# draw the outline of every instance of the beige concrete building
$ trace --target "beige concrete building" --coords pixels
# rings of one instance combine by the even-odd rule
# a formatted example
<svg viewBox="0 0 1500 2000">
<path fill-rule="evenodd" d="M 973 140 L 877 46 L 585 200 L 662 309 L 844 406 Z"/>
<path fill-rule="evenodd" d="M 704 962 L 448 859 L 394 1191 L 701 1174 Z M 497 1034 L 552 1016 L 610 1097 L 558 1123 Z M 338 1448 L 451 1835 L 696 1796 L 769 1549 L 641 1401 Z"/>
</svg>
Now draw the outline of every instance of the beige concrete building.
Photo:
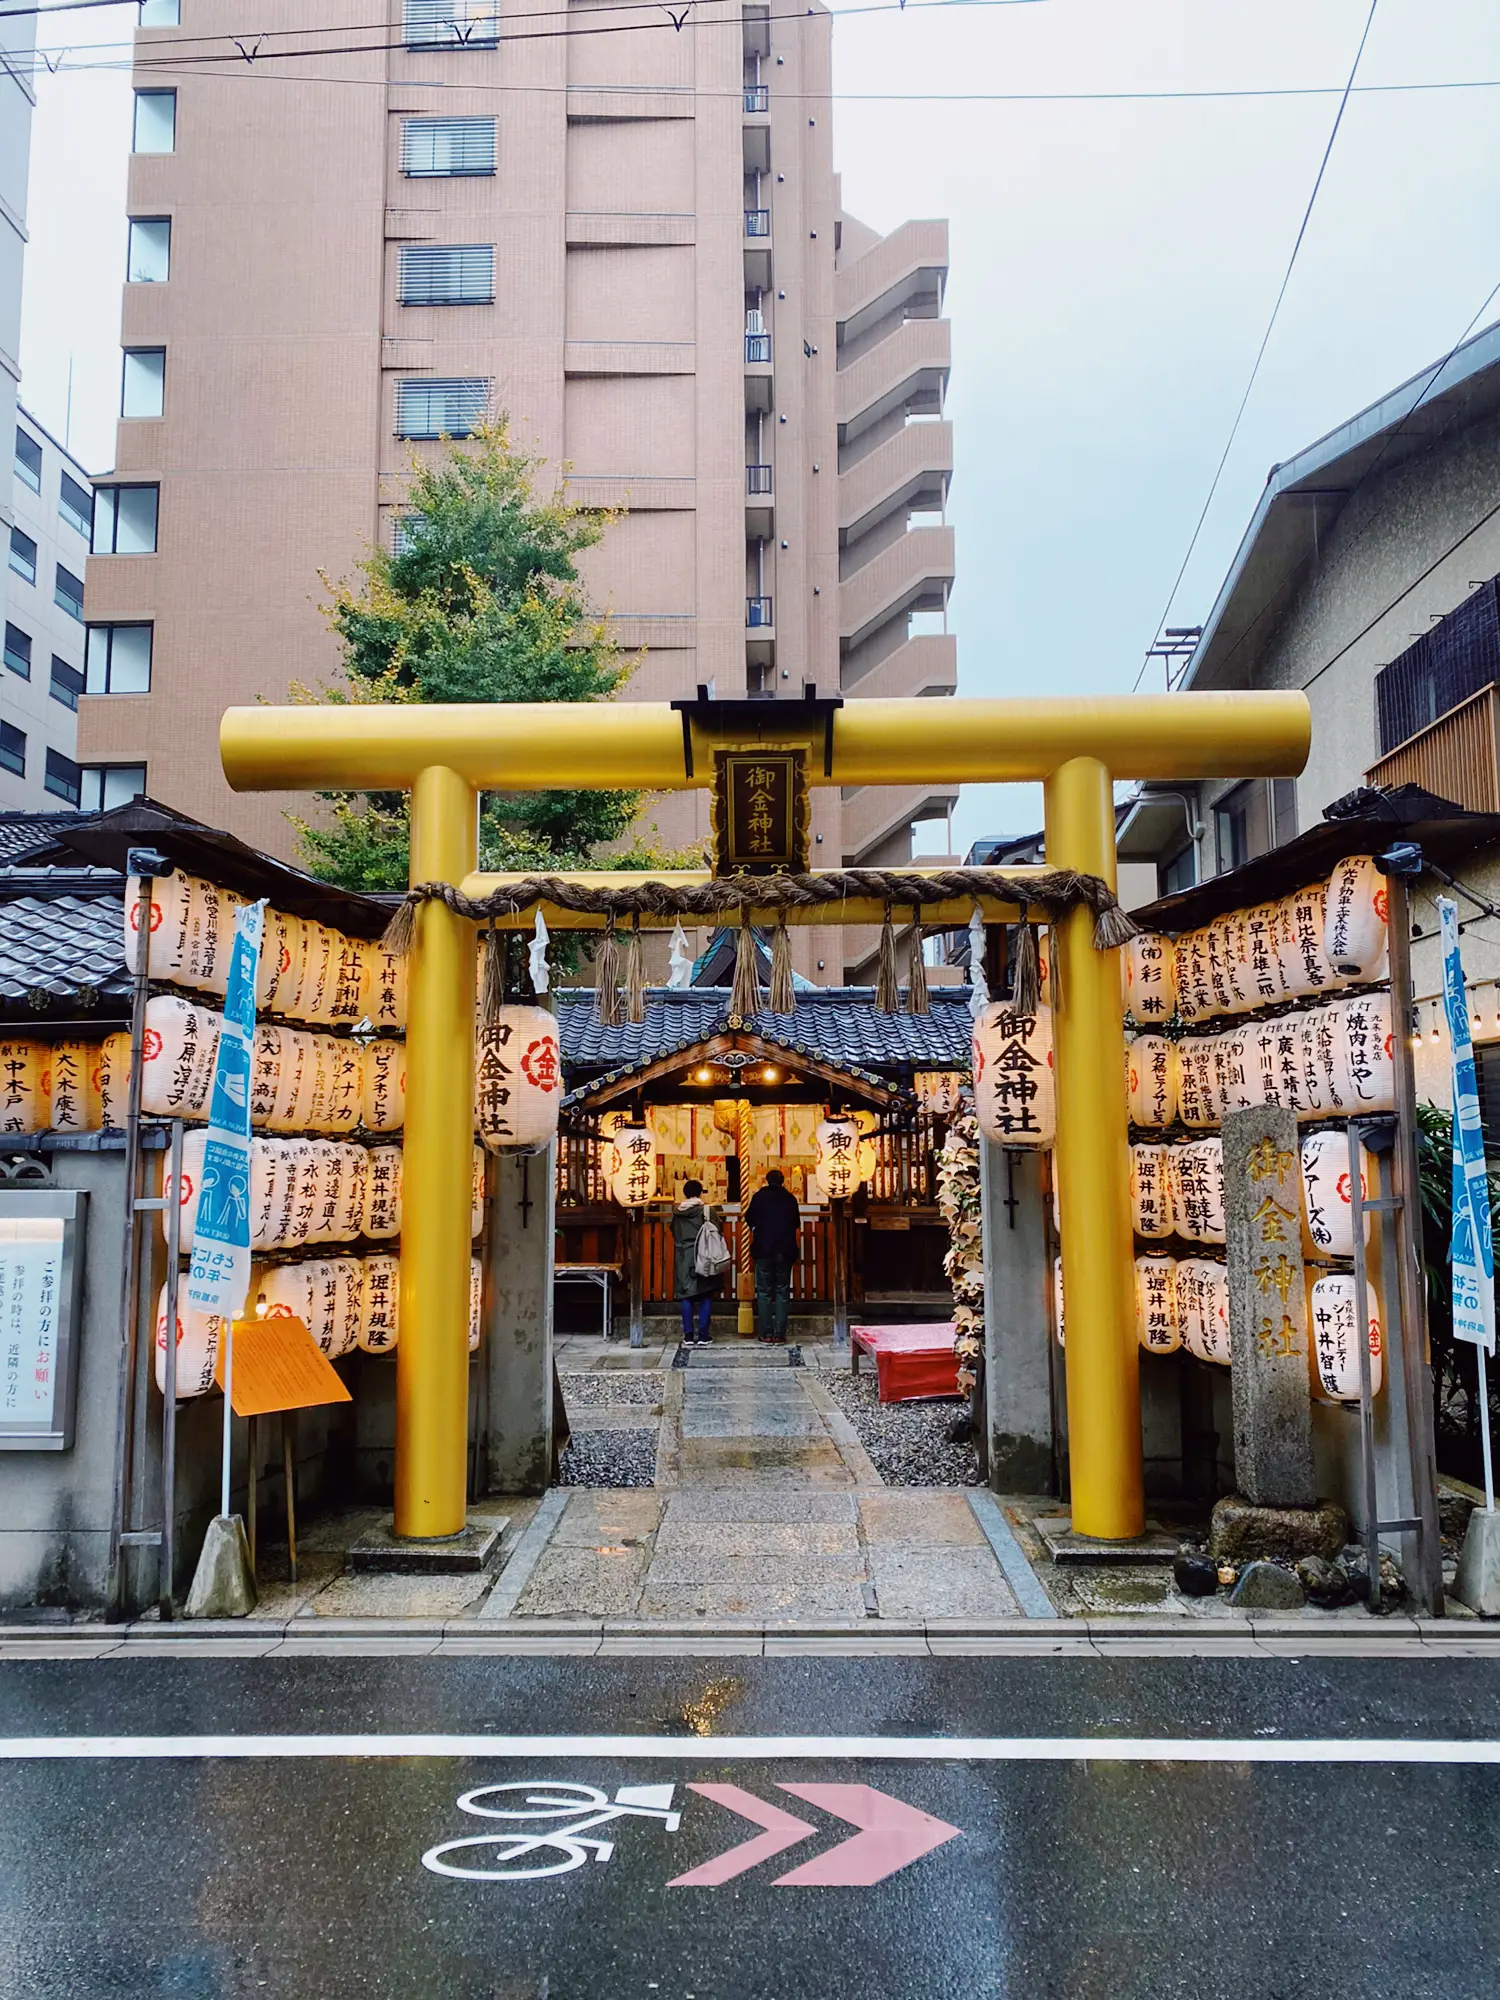
<svg viewBox="0 0 1500 2000">
<path fill-rule="evenodd" d="M 390 0 L 389 28 L 372 30 L 370 0 L 326 0 L 313 34 L 286 0 L 186 0 L 178 21 L 139 32 L 129 212 L 144 254 L 125 287 L 123 396 L 115 479 L 160 486 L 159 533 L 150 552 L 94 556 L 88 567 L 89 668 L 78 755 L 91 766 L 144 766 L 151 793 L 284 854 L 292 846 L 280 799 L 233 797 L 219 775 L 215 739 L 221 709 L 337 675 L 337 651 L 321 620 L 319 571 L 347 575 L 371 540 L 398 534 L 408 456 L 495 408 L 566 477 L 574 501 L 629 510 L 587 559 L 588 585 L 623 646 L 645 652 L 627 697 L 799 695 L 807 681 L 854 696 L 953 692 L 956 646 L 942 626 L 953 575 L 953 533 L 942 521 L 953 450 L 941 413 L 948 368 L 945 223 L 911 222 L 884 238 L 842 213 L 833 162 L 830 16 L 706 0 L 677 26 L 662 7 Z M 951 794 L 873 789 L 815 797 L 817 861 L 906 859 L 916 823 L 945 815 Z M 822 981 L 842 978 L 846 946 L 830 931 L 804 935 L 799 969 Z M 707 832 L 704 800 L 663 799 L 654 817 L 674 845 Z M 227 63 L 211 35 L 256 36 L 256 61 Z"/>
</svg>

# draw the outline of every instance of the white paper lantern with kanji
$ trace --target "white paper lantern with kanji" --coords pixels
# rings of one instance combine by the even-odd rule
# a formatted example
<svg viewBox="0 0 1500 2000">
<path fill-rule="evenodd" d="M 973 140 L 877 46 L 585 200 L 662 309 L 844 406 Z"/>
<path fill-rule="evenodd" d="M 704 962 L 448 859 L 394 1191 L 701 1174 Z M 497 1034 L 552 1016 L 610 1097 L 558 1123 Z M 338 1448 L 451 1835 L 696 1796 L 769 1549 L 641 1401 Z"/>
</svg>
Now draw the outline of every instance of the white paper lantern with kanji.
<svg viewBox="0 0 1500 2000">
<path fill-rule="evenodd" d="M 1262 1103 L 1260 1075 L 1255 1059 L 1255 1027 L 1247 1022 L 1216 1037 L 1216 1070 L 1221 1118 Z"/>
<path fill-rule="evenodd" d="M 1209 939 L 1204 929 L 1186 932 L 1176 940 L 1174 956 L 1178 1011 L 1184 1021 L 1197 1021 L 1207 1018 L 1215 1009 L 1210 967 Z"/>
<path fill-rule="evenodd" d="M 1278 960 L 1285 989 L 1289 996 L 1320 996 L 1335 990 L 1341 982 L 1325 953 L 1325 906 L 1326 884 L 1319 880 L 1280 900 L 1275 907 Z"/>
<path fill-rule="evenodd" d="M 988 1004 L 975 1022 L 972 1033 L 973 1087 L 977 1117 L 983 1135 L 992 1142 L 1011 1147 L 1043 1149 L 1054 1144 L 1056 1123 L 1051 1010 L 1042 1005 L 1034 1014 L 1023 1014 L 1007 1001 Z"/>
<path fill-rule="evenodd" d="M 289 1155 L 294 1167 L 294 1197 L 283 1244 L 287 1248 L 300 1248 L 317 1240 L 315 1232 L 321 1220 L 323 1192 L 323 1164 L 318 1141 L 299 1140 L 290 1143 Z"/>
<path fill-rule="evenodd" d="M 150 939 L 148 966 L 151 977 L 164 980 L 181 978 L 192 930 L 192 881 L 186 875 L 178 872 L 153 879 L 147 922 Z M 142 969 L 138 933 L 140 918 L 140 877 L 127 876 L 123 917 L 126 970 L 135 975 Z"/>
<path fill-rule="evenodd" d="M 305 920 L 303 928 L 307 941 L 307 956 L 298 993 L 295 1012 L 298 1018 L 315 1025 L 328 1025 L 332 1018 L 332 1005 L 336 987 L 341 933 L 314 921 Z"/>
<path fill-rule="evenodd" d="M 252 1129 L 272 1130 L 281 1073 L 282 1029 L 260 1023 L 256 1028 L 252 1048 L 249 1109 Z"/>
<path fill-rule="evenodd" d="M 0 1133 L 23 1135 L 39 1132 L 47 1128 L 48 1108 L 43 1082 L 45 1071 L 43 1048 L 35 1041 L 20 1039 L 0 1042 Z"/>
<path fill-rule="evenodd" d="M 210 994 L 222 996 L 226 991 L 236 912 L 244 906 L 244 898 L 209 881 L 196 879 L 193 883 L 192 927 L 186 963 L 178 976 L 182 982 Z"/>
<path fill-rule="evenodd" d="M 260 1247 L 281 1249 L 291 1246 L 297 1216 L 300 1178 L 304 1165 L 306 1142 L 294 1140 L 270 1141 L 275 1147 L 271 1192 L 270 1216 L 266 1226 L 266 1242 Z"/>
<path fill-rule="evenodd" d="M 330 1080 L 325 1129 L 336 1135 L 346 1134 L 358 1128 L 363 1116 L 364 1052 L 358 1041 L 343 1037 L 330 1037 L 331 1049 L 329 1054 Z"/>
<path fill-rule="evenodd" d="M 363 1283 L 359 1343 L 360 1349 L 376 1353 L 393 1351 L 397 1344 L 399 1331 L 399 1258 L 391 1255 L 376 1255 L 363 1259 Z"/>
<path fill-rule="evenodd" d="M 1195 1036 L 1178 1043 L 1178 1075 L 1179 1117 L 1184 1124 L 1200 1129 L 1212 1127 L 1220 1122 L 1222 1110 L 1222 1080 L 1215 1037 Z"/>
<path fill-rule="evenodd" d="M 374 1241 L 398 1236 L 402 1222 L 402 1152 L 399 1146 L 376 1146 L 369 1149 L 367 1157 L 365 1205 L 362 1234 Z"/>
<path fill-rule="evenodd" d="M 1148 1254 L 1135 1258 L 1136 1320 L 1138 1344 L 1144 1351 L 1160 1354 L 1172 1353 L 1181 1346 L 1178 1318 L 1174 1259 L 1164 1255 Z"/>
<path fill-rule="evenodd" d="M 1344 1130 L 1328 1130 L 1305 1136 L 1300 1147 L 1303 1211 L 1308 1239 L 1316 1253 L 1348 1259 L 1354 1255 L 1352 1192 L 1348 1138 Z M 1374 1192 L 1372 1167 L 1368 1153 L 1360 1146 L 1361 1200 L 1371 1200 Z M 1370 1214 L 1363 1215 L 1363 1237 L 1367 1244 L 1370 1237 Z"/>
<path fill-rule="evenodd" d="M 1277 907 L 1273 902 L 1256 906 L 1243 912 L 1246 961 L 1244 980 L 1249 996 L 1247 1004 L 1256 1009 L 1277 1003 L 1289 995 L 1290 990 L 1283 977 L 1277 921 Z"/>
<path fill-rule="evenodd" d="M 326 1244 L 335 1240 L 342 1162 L 340 1148 L 324 1140 L 308 1141 L 309 1167 L 302 1197 L 305 1206 L 311 1199 L 311 1212 L 301 1242 L 311 1245 Z"/>
<path fill-rule="evenodd" d="M 359 1343 L 363 1313 L 364 1273 L 360 1260 L 352 1256 L 341 1256 L 328 1260 L 327 1267 L 333 1275 L 335 1298 L 332 1343 L 329 1351 L 332 1358 L 338 1358 L 355 1350 Z"/>
<path fill-rule="evenodd" d="M 367 953 L 371 949 L 364 941 L 335 932 L 335 956 L 334 977 L 328 1013 L 331 1024 L 355 1027 L 367 1016 L 365 1000 L 368 981 Z"/>
<path fill-rule="evenodd" d="M 276 1034 L 277 1068 L 274 1096 L 265 1124 L 269 1131 L 287 1133 L 305 1130 L 307 1108 L 310 1102 L 312 1083 L 311 1038 L 298 1029 L 279 1027 L 272 1031 Z M 257 1041 L 262 1031 L 257 1028 Z"/>
<path fill-rule="evenodd" d="M 1138 1035 L 1127 1047 L 1127 1079 L 1129 1114 L 1133 1123 L 1145 1129 L 1162 1129 L 1176 1120 L 1178 1105 L 1176 1045 L 1161 1035 Z"/>
<path fill-rule="evenodd" d="M 1141 1144 L 1130 1147 L 1130 1182 L 1133 1227 L 1136 1234 L 1150 1240 L 1166 1239 L 1174 1233 L 1175 1222 L 1173 1181 L 1170 1156 L 1174 1149 L 1159 1145 Z"/>
<path fill-rule="evenodd" d="M 1324 952 L 1333 971 L 1345 979 L 1370 980 L 1384 976 L 1387 951 L 1388 887 L 1372 856 L 1352 856 L 1338 863 L 1328 879 L 1325 902 Z"/>
<path fill-rule="evenodd" d="M 362 1120 L 367 1130 L 377 1133 L 396 1132 L 403 1127 L 406 1080 L 405 1043 L 384 1038 L 368 1042 L 363 1051 Z"/>
<path fill-rule="evenodd" d="M 470 1264 L 469 1323 L 467 1347 L 472 1354 L 479 1349 L 482 1326 L 483 1276 L 481 1259 L 473 1256 Z"/>
<path fill-rule="evenodd" d="M 1348 1109 L 1353 1115 L 1394 1110 L 1394 1045 L 1390 994 L 1377 992 L 1332 1003 L 1330 1010 L 1337 1019 L 1349 1089 Z"/>
<path fill-rule="evenodd" d="M 141 1108 L 147 1115 L 193 1119 L 206 1116 L 219 1036 L 219 1017 L 177 996 L 157 995 L 147 1001 L 142 1046 Z M 0 1106 L 0 1129 L 3 1129 L 3 1106 Z"/>
<path fill-rule="evenodd" d="M 99 1102 L 101 1129 L 124 1130 L 128 1113 L 131 1037 L 126 1031 L 106 1037 L 95 1051 L 94 1080 Z"/>
<path fill-rule="evenodd" d="M 309 1305 L 312 1316 L 308 1322 L 309 1330 L 326 1355 L 334 1359 L 340 1351 L 344 1330 L 343 1312 L 347 1301 L 347 1289 L 342 1297 L 338 1266 L 340 1259 L 315 1259 L 304 1265 L 309 1287 Z"/>
<path fill-rule="evenodd" d="M 295 967 L 300 919 L 268 906 L 263 914 L 262 941 L 257 967 L 256 1006 L 258 1014 L 283 1013 Z"/>
<path fill-rule="evenodd" d="M 474 1145 L 471 1186 L 471 1240 L 477 1239 L 483 1233 L 486 1190 L 486 1151 L 481 1145 Z"/>
<path fill-rule="evenodd" d="M 59 1132 L 81 1133 L 99 1130 L 100 1110 L 96 1071 L 96 1046 L 82 1041 L 68 1040 L 54 1043 L 46 1053 L 46 1078 L 45 1089 L 50 1129 Z"/>
<path fill-rule="evenodd" d="M 171 1151 L 165 1153 L 162 1192 L 169 1204 L 175 1196 L 179 1210 L 179 1249 L 185 1253 L 192 1251 L 207 1139 L 206 1131 L 184 1132 L 182 1151 L 182 1169 L 180 1181 L 171 1173 Z M 158 1212 L 164 1242 L 166 1241 L 170 1207 Z"/>
<path fill-rule="evenodd" d="M 1063 1284 L 1062 1261 L 1060 1257 L 1055 1257 L 1053 1267 L 1053 1313 L 1055 1334 L 1059 1347 L 1065 1347 L 1065 1331 L 1063 1301 Z"/>
<path fill-rule="evenodd" d="M 1239 1002 L 1231 970 L 1234 946 L 1234 920 L 1232 916 L 1221 916 L 1213 920 L 1205 929 L 1209 983 L 1212 1000 L 1210 1013 L 1224 1015 L 1234 1012 Z"/>
<path fill-rule="evenodd" d="M 1222 1140 L 1215 1137 L 1173 1148 L 1172 1166 L 1174 1170 L 1173 1197 L 1178 1233 L 1192 1241 L 1210 1243 L 1225 1242 L 1225 1203 Z"/>
<path fill-rule="evenodd" d="M 1128 1017 L 1142 1027 L 1160 1026 L 1172 1018 L 1177 1010 L 1176 952 L 1172 942 L 1158 934 L 1141 932 L 1128 941 L 1123 954 L 1125 987 L 1125 1006 Z"/>
<path fill-rule="evenodd" d="M 250 1241 L 253 1250 L 265 1250 L 278 1248 L 277 1225 L 280 1212 L 286 1150 L 285 1142 L 256 1136 L 251 1142 Z"/>
<path fill-rule="evenodd" d="M 367 1196 L 368 1153 L 366 1147 L 346 1142 L 338 1148 L 344 1163 L 339 1188 L 339 1203 L 337 1221 L 337 1241 L 351 1242 L 361 1234 Z"/>
<path fill-rule="evenodd" d="M 931 1116 L 947 1120 L 954 1116 L 961 1104 L 964 1079 L 963 1072 L 952 1070 L 922 1070 L 915 1073 L 914 1084 L 919 1103 Z M 790 1144 L 787 1150 L 796 1150 Z"/>
<path fill-rule="evenodd" d="M 313 1034 L 308 1037 L 310 1052 L 311 1083 L 305 1119 L 306 1129 L 320 1133 L 327 1131 L 331 1107 L 337 1045 L 334 1038 L 325 1034 Z"/>
<path fill-rule="evenodd" d="M 383 1033 L 402 1030 L 406 1027 L 408 971 L 406 958 L 387 950 L 377 942 L 365 946 L 366 981 L 365 1002 L 367 1015 L 374 1027 Z"/>
<path fill-rule="evenodd" d="M 314 1265 L 306 1262 L 276 1266 L 266 1273 L 259 1293 L 266 1303 L 266 1317 L 270 1319 L 293 1317 L 300 1319 L 316 1340 L 313 1274 Z"/>
<path fill-rule="evenodd" d="M 860 1135 L 852 1120 L 845 1118 L 831 1118 L 818 1125 L 816 1133 L 817 1160 L 815 1169 L 817 1184 L 825 1199 L 846 1199 L 854 1194 L 862 1184 L 860 1165 Z"/>
<path fill-rule="evenodd" d="M 191 1309 L 187 1303 L 185 1279 L 179 1282 L 176 1338 L 175 1393 L 178 1400 L 187 1400 L 203 1395 L 214 1386 L 214 1376 L 225 1325 L 222 1317 Z M 155 1331 L 155 1380 L 159 1393 L 166 1394 L 168 1302 L 166 1284 L 159 1292 Z"/>
<path fill-rule="evenodd" d="M 1230 1013 L 1241 1013 L 1261 1004 L 1256 991 L 1252 962 L 1249 924 L 1253 912 L 1249 910 L 1235 910 L 1221 919 L 1226 959 L 1226 976 L 1231 998 Z"/>
<path fill-rule="evenodd" d="M 535 1006 L 502 1006 L 492 1026 L 480 1035 L 476 1050 L 476 1126 L 490 1150 L 528 1154 L 543 1151 L 556 1136 L 562 1091 L 562 1068 L 556 1016 Z"/>
<path fill-rule="evenodd" d="M 1210 1259 L 1191 1258 L 1177 1261 L 1175 1275 L 1179 1332 L 1182 1347 L 1197 1360 L 1226 1366 L 1231 1363 L 1226 1266 Z"/>
<path fill-rule="evenodd" d="M 657 1191 L 657 1172 L 655 1142 L 648 1126 L 636 1124 L 624 1124 L 617 1128 L 609 1147 L 607 1171 L 614 1200 L 624 1207 L 640 1206 L 654 1199 Z"/>
<path fill-rule="evenodd" d="M 1357 1401 L 1360 1396 L 1360 1368 L 1357 1335 L 1358 1319 L 1356 1285 L 1352 1273 L 1330 1273 L 1316 1278 L 1309 1287 L 1310 1347 L 1316 1380 L 1325 1398 L 1342 1402 Z M 1367 1284 L 1368 1337 L 1371 1395 L 1379 1393 L 1383 1382 L 1383 1342 L 1378 1303 L 1373 1287 Z"/>
<path fill-rule="evenodd" d="M 1261 1019 L 1251 1030 L 1250 1050 L 1262 1104 L 1303 1114 L 1309 1101 L 1303 1072 L 1303 1037 L 1298 1016 L 1285 1015 Z"/>
</svg>

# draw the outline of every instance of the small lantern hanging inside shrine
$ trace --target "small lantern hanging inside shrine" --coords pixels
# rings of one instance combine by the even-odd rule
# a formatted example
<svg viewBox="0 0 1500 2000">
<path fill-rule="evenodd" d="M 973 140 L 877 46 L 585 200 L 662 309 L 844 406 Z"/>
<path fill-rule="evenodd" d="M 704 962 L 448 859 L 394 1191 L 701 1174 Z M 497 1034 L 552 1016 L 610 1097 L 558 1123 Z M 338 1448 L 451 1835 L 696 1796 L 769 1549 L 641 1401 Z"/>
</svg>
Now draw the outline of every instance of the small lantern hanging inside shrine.
<svg viewBox="0 0 1500 2000">
<path fill-rule="evenodd" d="M 490 1150 L 526 1154 L 543 1151 L 557 1135 L 562 1088 L 562 1069 L 556 1017 L 540 1006 L 501 1006 L 491 1025 L 482 1030 L 476 1047 L 476 1120 L 483 1141 Z M 650 1193 L 654 1193 L 654 1166 Z"/>
<path fill-rule="evenodd" d="M 828 1199 L 848 1199 L 862 1185 L 860 1133 L 851 1118 L 831 1118 L 818 1126 L 816 1136 L 817 1155 L 816 1178 L 823 1196 Z"/>
<path fill-rule="evenodd" d="M 1175 1352 L 1181 1344 L 1178 1320 L 1176 1286 L 1176 1265 L 1171 1257 L 1160 1254 L 1146 1254 L 1135 1259 L 1137 1345 L 1144 1351 L 1165 1354 Z"/>
<path fill-rule="evenodd" d="M 1051 1013 L 1044 1005 L 1032 1014 L 1021 1013 L 1009 1002 L 997 1002 L 985 1008 L 973 1025 L 972 1044 L 975 1107 L 981 1131 L 988 1140 L 1005 1146 L 1038 1149 L 1053 1145 L 1056 1125 Z"/>
<path fill-rule="evenodd" d="M 612 1155 L 608 1170 L 613 1197 L 623 1207 L 639 1207 L 652 1200 L 657 1193 L 657 1171 L 655 1139 L 647 1126 L 627 1123 L 616 1130 L 611 1141 Z"/>
<path fill-rule="evenodd" d="M 1356 1282 L 1352 1274 L 1337 1272 L 1317 1277 L 1309 1287 L 1310 1344 L 1317 1385 L 1324 1397 L 1340 1402 L 1357 1401 L 1360 1395 L 1360 1372 L 1357 1339 Z M 1383 1344 L 1378 1305 L 1373 1287 L 1367 1286 L 1369 1366 L 1372 1396 L 1380 1391 L 1383 1379 Z"/>
</svg>

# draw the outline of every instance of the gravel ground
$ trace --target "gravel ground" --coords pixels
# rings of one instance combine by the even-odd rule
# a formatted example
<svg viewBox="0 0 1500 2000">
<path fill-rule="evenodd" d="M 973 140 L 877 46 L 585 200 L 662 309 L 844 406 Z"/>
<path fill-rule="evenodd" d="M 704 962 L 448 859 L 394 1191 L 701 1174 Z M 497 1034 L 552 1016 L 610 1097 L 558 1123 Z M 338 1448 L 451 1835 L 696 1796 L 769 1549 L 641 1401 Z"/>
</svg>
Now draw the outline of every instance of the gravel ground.
<svg viewBox="0 0 1500 2000">
<path fill-rule="evenodd" d="M 575 1433 L 560 1458 L 559 1484 L 563 1486 L 605 1488 L 650 1487 L 654 1482 L 657 1451 L 657 1430 L 653 1428 L 607 1429 Z"/>
<path fill-rule="evenodd" d="M 648 1406 L 662 1403 L 667 1377 L 661 1372 L 590 1371 L 561 1371 L 561 1381 L 566 1403 L 581 1407 L 612 1403 Z"/>
<path fill-rule="evenodd" d="M 874 1370 L 856 1377 L 845 1372 L 827 1371 L 820 1378 L 845 1416 L 851 1421 L 859 1438 L 884 1480 L 891 1485 L 964 1487 L 979 1485 L 977 1458 L 972 1445 L 950 1443 L 946 1432 L 965 1407 L 959 1399 L 879 1405 Z"/>
</svg>

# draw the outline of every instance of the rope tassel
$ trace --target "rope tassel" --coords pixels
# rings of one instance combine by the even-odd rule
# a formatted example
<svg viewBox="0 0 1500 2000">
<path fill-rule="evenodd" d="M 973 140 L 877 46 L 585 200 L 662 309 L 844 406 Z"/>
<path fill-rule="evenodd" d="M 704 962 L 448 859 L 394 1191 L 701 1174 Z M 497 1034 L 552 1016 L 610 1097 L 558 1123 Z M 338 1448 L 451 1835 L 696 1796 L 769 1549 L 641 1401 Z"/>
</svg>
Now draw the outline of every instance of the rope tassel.
<svg viewBox="0 0 1500 2000">
<path fill-rule="evenodd" d="M 919 907 L 914 906 L 909 953 L 908 1012 L 913 1016 L 924 1016 L 930 1013 L 929 993 L 923 954 L 923 937 Z"/>
<path fill-rule="evenodd" d="M 628 1021 L 637 1025 L 645 1019 L 645 981 L 639 918 L 638 913 L 633 920 L 626 953 L 625 970 L 626 1009 Z"/>
<path fill-rule="evenodd" d="M 506 941 L 492 920 L 486 935 L 481 992 L 481 1032 L 487 1035 L 496 1028 L 505 1000 L 505 963 Z"/>
<path fill-rule="evenodd" d="M 748 922 L 747 912 L 742 908 L 740 914 L 740 927 L 737 940 L 735 968 L 730 1007 L 731 1013 L 742 1020 L 748 1020 L 762 1009 L 762 1000 L 755 946 L 754 934 Z"/>
<path fill-rule="evenodd" d="M 612 1027 L 620 1024 L 622 1017 L 619 989 L 620 975 L 620 953 L 614 916 L 610 915 L 595 965 L 596 990 L 595 997 L 596 1021 L 602 1026 Z"/>
<path fill-rule="evenodd" d="M 1012 998 L 1015 1009 L 1021 1014 L 1032 1015 L 1037 1012 L 1040 1002 L 1040 971 L 1035 927 L 1025 920 L 1027 914 L 1023 908 L 1022 921 L 1016 931 L 1012 960 L 1013 974 Z"/>
<path fill-rule="evenodd" d="M 876 1011 L 892 1016 L 900 1011 L 900 1001 L 896 954 L 896 945 L 891 906 L 887 902 L 879 946 L 875 1003 Z"/>
<path fill-rule="evenodd" d="M 773 935 L 769 1003 L 770 1011 L 779 1015 L 789 1015 L 795 1012 L 796 1006 L 788 929 L 783 915 Z"/>
</svg>

